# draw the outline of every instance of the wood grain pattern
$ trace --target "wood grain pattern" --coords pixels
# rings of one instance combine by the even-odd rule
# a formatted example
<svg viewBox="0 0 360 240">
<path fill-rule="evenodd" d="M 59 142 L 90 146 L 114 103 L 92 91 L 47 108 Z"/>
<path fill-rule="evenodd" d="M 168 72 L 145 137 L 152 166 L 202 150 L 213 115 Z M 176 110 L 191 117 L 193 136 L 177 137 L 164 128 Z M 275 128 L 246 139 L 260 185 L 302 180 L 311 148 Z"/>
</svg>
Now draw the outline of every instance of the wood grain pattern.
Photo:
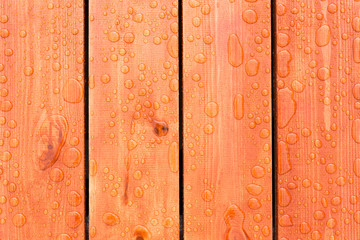
<svg viewBox="0 0 360 240">
<path fill-rule="evenodd" d="M 279 236 L 280 240 L 293 239 L 360 239 L 359 187 L 360 183 L 360 83 L 359 79 L 360 45 L 360 1 L 291 1 L 277 0 L 277 54 L 278 62 L 277 81 L 278 111 L 279 180 L 278 184 L 279 200 Z"/>
<path fill-rule="evenodd" d="M 0 193 L 0 240 L 45 239 L 67 240 L 84 238 L 84 102 L 83 97 L 84 89 L 83 26 L 84 22 L 83 9 L 83 1 L 79 0 L 31 1 L 33 0 L 15 1 L 0 0 L 0 7 L 0 113 L 0 178 L 1 182 Z"/>
<path fill-rule="evenodd" d="M 225 1 L 221 0 L 207 1 L 188 0 L 183 2 L 184 12 L 183 18 L 184 32 L 184 177 L 185 239 L 272 239 L 272 198 L 271 155 L 272 151 L 271 140 L 271 44 L 270 1 Z"/>
<path fill-rule="evenodd" d="M 178 74 L 178 2 L 166 0 L 148 1 L 122 0 L 91 0 L 90 5 L 90 177 L 90 238 L 95 239 L 178 239 L 179 231 L 179 169 Z"/>
</svg>

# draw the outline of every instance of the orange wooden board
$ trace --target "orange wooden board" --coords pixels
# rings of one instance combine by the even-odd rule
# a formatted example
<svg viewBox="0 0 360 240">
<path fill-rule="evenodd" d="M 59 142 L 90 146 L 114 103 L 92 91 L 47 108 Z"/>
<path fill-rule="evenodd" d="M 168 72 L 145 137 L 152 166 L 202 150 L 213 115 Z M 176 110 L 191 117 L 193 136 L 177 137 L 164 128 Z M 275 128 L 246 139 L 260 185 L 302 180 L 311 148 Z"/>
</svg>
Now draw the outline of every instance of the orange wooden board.
<svg viewBox="0 0 360 240">
<path fill-rule="evenodd" d="M 271 110 L 271 28 L 270 1 L 226 1 L 222 0 L 206 1 L 183 1 L 184 67 L 184 209 L 184 222 L 185 239 L 272 239 L 272 179 Z"/>
<path fill-rule="evenodd" d="M 293 1 L 277 0 L 277 70 L 278 156 L 278 188 L 279 240 L 292 239 L 360 239 L 359 187 L 360 183 L 360 68 L 360 1 Z"/>
<path fill-rule="evenodd" d="M 178 2 L 165 0 L 152 1 L 114 0 L 92 0 L 90 4 L 90 78 L 89 83 L 90 109 L 90 239 L 178 239 L 179 233 L 179 163 L 178 80 Z"/>
<path fill-rule="evenodd" d="M 17 1 L 0 0 L 0 7 L 0 113 L 0 178 L 1 182 L 0 193 L 0 239 L 22 240 L 27 239 L 84 239 L 84 86 L 84 32 L 83 0 L 56 1 L 35 1 L 31 0 Z"/>
</svg>

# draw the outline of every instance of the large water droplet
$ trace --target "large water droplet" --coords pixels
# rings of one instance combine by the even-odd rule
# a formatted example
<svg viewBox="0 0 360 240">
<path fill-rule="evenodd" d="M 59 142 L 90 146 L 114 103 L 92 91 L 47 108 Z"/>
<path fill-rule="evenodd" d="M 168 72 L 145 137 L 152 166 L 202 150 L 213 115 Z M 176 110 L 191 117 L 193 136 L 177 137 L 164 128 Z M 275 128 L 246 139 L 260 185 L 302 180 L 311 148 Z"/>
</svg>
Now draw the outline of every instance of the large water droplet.
<svg viewBox="0 0 360 240">
<path fill-rule="evenodd" d="M 289 151 L 287 143 L 283 142 L 285 141 L 281 141 L 279 142 L 279 146 L 278 159 L 279 157 L 278 173 L 281 175 L 286 173 L 290 171 L 292 167 L 291 167 Z"/>
<path fill-rule="evenodd" d="M 315 40 L 316 44 L 321 47 L 325 46 L 329 43 L 330 39 L 331 31 L 330 32 L 330 27 L 327 25 L 323 25 L 316 31 L 316 35 Z"/>
<path fill-rule="evenodd" d="M 176 142 L 174 142 L 170 144 L 168 152 L 168 159 L 170 170 L 175 173 L 178 172 L 179 168 L 179 144 Z"/>
<path fill-rule="evenodd" d="M 278 92 L 278 126 L 279 128 L 283 128 L 287 126 L 295 114 L 296 112 L 296 103 L 294 99 L 293 92 L 287 88 L 283 88 L 285 89 L 280 89 Z"/>
<path fill-rule="evenodd" d="M 228 60 L 230 64 L 234 67 L 239 67 L 243 62 L 243 55 L 244 55 L 242 46 L 238 37 L 236 34 L 232 34 L 229 36 L 228 43 Z"/>
</svg>

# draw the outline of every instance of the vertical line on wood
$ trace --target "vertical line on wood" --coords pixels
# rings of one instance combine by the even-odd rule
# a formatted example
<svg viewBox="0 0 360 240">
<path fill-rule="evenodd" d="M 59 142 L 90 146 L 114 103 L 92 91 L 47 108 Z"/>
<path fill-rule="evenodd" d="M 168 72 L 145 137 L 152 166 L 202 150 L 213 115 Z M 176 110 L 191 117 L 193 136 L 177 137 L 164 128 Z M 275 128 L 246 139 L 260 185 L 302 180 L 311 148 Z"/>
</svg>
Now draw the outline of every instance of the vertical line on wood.
<svg viewBox="0 0 360 240">
<path fill-rule="evenodd" d="M 277 86 L 276 80 L 277 68 L 277 58 L 276 35 L 276 0 L 271 0 L 271 61 L 271 80 L 272 112 L 272 122 L 271 126 L 272 130 L 272 211 L 273 219 L 272 217 L 273 233 L 273 240 L 278 239 L 278 229 L 277 225 L 278 219 L 278 214 L 277 203 L 278 199 L 277 182 L 278 177 L 277 164 L 278 160 L 277 131 L 277 90 L 276 92 Z"/>
<path fill-rule="evenodd" d="M 179 103 L 179 239 L 182 240 L 184 239 L 184 181 L 184 170 L 183 137 L 184 137 L 183 130 L 183 20 L 183 4 L 182 0 L 179 0 L 178 4 L 179 12 L 178 16 L 179 28 L 179 35 L 178 39 L 179 39 L 178 45 L 179 49 Z"/>
<path fill-rule="evenodd" d="M 84 156 L 85 164 L 85 240 L 89 240 L 89 129 L 89 71 L 89 0 L 84 0 L 84 61 L 84 103 L 84 110 L 85 114 L 84 121 L 84 125 L 85 129 L 84 134 L 85 152 Z"/>
</svg>

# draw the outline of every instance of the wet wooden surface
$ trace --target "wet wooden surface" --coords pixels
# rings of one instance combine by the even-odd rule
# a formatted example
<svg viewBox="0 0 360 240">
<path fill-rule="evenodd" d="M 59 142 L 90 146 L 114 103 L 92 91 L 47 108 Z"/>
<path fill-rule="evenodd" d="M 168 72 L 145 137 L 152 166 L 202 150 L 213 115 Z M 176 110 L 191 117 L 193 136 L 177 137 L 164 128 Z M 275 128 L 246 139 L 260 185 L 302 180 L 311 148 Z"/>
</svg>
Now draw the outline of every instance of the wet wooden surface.
<svg viewBox="0 0 360 240">
<path fill-rule="evenodd" d="M 14 1 L 0 0 L 0 7 L 0 126 L 1 137 L 0 142 L 0 240 L 45 239 L 84 239 L 84 72 L 84 31 L 83 1 L 79 0 L 62 1 L 56 0 L 51 2 L 26 0 L 22 1 Z"/>
<path fill-rule="evenodd" d="M 278 239 L 356 239 L 360 237 L 359 183 L 360 169 L 360 1 L 276 1 L 276 48 L 277 140 L 278 199 L 273 199 L 272 189 L 271 34 L 270 0 L 209 1 L 183 0 L 183 75 L 184 231 L 185 239 L 272 239 L 272 216 L 278 214 Z M 179 239 L 180 222 L 179 177 L 179 100 L 178 1 L 168 0 L 141 1 L 91 0 L 89 4 L 89 85 L 89 152 L 89 235 L 91 239 Z M 45 239 L 58 240 L 85 239 L 84 118 L 84 6 L 81 0 L 43 2 L 39 1 L 0 1 L 0 181 L 0 240 Z M 272 213 L 272 200 L 277 204 L 278 212 Z"/>
<path fill-rule="evenodd" d="M 270 1 L 201 1 L 191 0 L 183 2 L 184 13 L 183 17 L 184 67 L 184 88 L 183 92 L 184 120 L 184 228 L 185 239 L 272 239 L 272 190 L 271 101 L 271 30 Z"/>
<path fill-rule="evenodd" d="M 302 2 L 278 0 L 276 13 L 277 21 L 277 49 L 278 67 L 277 71 L 278 123 L 278 170 L 279 177 L 278 188 L 279 240 L 299 239 L 360 239 L 359 187 L 360 183 L 360 91 L 359 73 L 360 53 L 360 1 L 308 1 Z"/>
<path fill-rule="evenodd" d="M 165 0 L 151 1 L 138 1 L 92 0 L 90 6 L 90 135 L 90 239 L 179 239 L 179 157 L 178 71 L 179 67 L 178 52 L 178 2 Z"/>
</svg>

